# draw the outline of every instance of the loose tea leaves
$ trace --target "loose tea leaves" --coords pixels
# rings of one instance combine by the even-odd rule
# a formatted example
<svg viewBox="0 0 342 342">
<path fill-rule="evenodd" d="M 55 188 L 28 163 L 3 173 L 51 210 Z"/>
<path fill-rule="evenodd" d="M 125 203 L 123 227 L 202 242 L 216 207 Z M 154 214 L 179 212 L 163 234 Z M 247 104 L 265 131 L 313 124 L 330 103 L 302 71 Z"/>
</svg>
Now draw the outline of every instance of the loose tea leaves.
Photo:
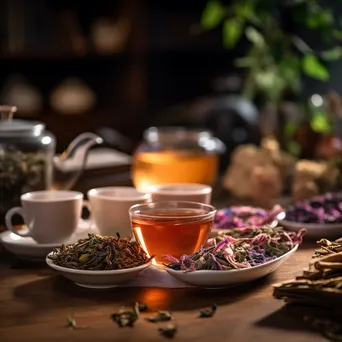
<svg viewBox="0 0 342 342">
<path fill-rule="evenodd" d="M 211 317 L 215 314 L 217 309 L 217 305 L 215 303 L 210 307 L 204 308 L 200 310 L 199 315 L 200 318 L 206 318 Z"/>
<path fill-rule="evenodd" d="M 87 326 L 81 326 L 77 325 L 77 323 L 73 315 L 71 315 L 67 317 L 67 327 L 69 327 L 71 329 L 76 330 L 80 330 L 86 329 L 90 328 Z"/>
<path fill-rule="evenodd" d="M 113 320 L 117 323 L 119 327 L 132 327 L 139 317 L 139 305 L 140 304 L 136 303 L 133 308 L 134 309 L 129 310 L 125 308 L 122 308 L 111 316 Z"/>
<path fill-rule="evenodd" d="M 59 248 L 55 248 L 52 254 L 48 256 L 56 265 L 68 268 L 84 270 L 112 270 L 125 269 L 139 266 L 148 263 L 153 257 L 149 258 L 145 252 L 138 243 L 130 240 L 130 238 L 112 237 L 101 236 L 93 234 L 88 234 L 88 238 L 78 240 L 76 243 L 68 245 L 63 245 Z"/>
<path fill-rule="evenodd" d="M 272 228 L 267 226 L 260 228 L 240 228 L 232 229 L 229 233 L 217 237 L 208 241 L 209 247 L 202 248 L 197 252 L 191 255 L 183 255 L 178 259 L 170 255 L 165 256 L 170 262 L 167 267 L 177 270 L 188 272 L 199 270 L 227 270 L 248 268 L 266 263 L 275 259 L 285 254 L 302 242 L 302 238 L 306 232 L 304 228 L 297 233 L 291 232 L 286 232 L 282 227 Z"/>
<path fill-rule="evenodd" d="M 175 325 L 171 324 L 168 325 L 164 327 L 161 327 L 158 329 L 162 336 L 169 338 L 173 338 L 177 331 L 177 327 Z"/>
<path fill-rule="evenodd" d="M 155 323 L 155 322 L 170 321 L 172 318 L 172 314 L 168 311 L 158 311 L 156 314 L 156 315 L 149 317 L 146 318 L 147 321 Z"/>
</svg>

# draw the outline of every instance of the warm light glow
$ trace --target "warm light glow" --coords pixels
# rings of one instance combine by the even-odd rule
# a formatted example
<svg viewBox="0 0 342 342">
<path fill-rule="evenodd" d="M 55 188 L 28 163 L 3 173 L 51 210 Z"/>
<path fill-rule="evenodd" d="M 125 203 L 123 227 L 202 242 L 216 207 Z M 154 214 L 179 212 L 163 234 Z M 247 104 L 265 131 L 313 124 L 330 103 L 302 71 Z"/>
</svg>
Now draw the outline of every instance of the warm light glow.
<svg viewBox="0 0 342 342">
<path fill-rule="evenodd" d="M 136 235 L 138 236 L 138 240 L 141 246 L 142 246 L 148 257 L 150 257 L 150 256 L 147 249 L 145 244 L 144 241 L 141 231 L 142 230 L 138 227 L 136 227 L 135 230 Z"/>
<path fill-rule="evenodd" d="M 168 293 L 169 292 L 164 289 L 160 288 L 147 288 L 142 295 L 142 302 L 145 303 L 149 303 L 150 306 L 164 308 L 169 306 L 170 300 Z"/>
</svg>

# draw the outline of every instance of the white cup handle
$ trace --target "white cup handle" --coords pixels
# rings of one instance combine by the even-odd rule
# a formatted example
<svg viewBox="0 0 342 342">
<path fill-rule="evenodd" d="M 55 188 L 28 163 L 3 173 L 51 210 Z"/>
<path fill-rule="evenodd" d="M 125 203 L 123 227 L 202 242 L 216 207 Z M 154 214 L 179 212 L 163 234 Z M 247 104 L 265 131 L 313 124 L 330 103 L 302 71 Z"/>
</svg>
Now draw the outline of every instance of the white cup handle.
<svg viewBox="0 0 342 342">
<path fill-rule="evenodd" d="M 25 222 L 25 216 L 24 211 L 22 207 L 14 207 L 7 212 L 5 218 L 6 225 L 13 233 L 22 237 L 30 237 L 31 235 L 30 229 L 27 225 L 27 227 L 26 231 L 22 232 L 18 230 L 15 229 L 12 224 L 12 217 L 16 214 L 20 215 L 24 220 Z"/>
<path fill-rule="evenodd" d="M 87 200 L 83 200 L 82 207 L 85 207 L 89 212 L 89 220 L 91 217 L 91 209 L 90 202 Z"/>
<path fill-rule="evenodd" d="M 89 222 L 89 226 L 92 227 L 93 225 L 91 213 L 91 206 L 89 201 L 87 200 L 83 200 L 82 207 L 85 207 L 89 212 L 89 216 L 88 218 Z M 82 221 L 87 222 L 85 221 L 81 218 Z"/>
</svg>

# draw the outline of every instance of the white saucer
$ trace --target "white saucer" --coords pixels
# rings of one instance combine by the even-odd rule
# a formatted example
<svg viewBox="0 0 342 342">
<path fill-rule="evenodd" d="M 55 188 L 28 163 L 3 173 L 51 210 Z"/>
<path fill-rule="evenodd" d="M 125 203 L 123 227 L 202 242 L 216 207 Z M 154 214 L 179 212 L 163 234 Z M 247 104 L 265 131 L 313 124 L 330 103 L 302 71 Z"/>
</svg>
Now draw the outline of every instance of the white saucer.
<svg viewBox="0 0 342 342">
<path fill-rule="evenodd" d="M 297 244 L 293 249 L 276 259 L 261 265 L 249 268 L 223 271 L 219 270 L 202 270 L 190 272 L 179 271 L 168 268 L 165 269 L 170 275 L 183 282 L 195 286 L 202 287 L 208 289 L 215 289 L 228 287 L 236 285 L 241 285 L 263 277 L 273 272 L 289 257 L 297 250 L 298 246 Z"/>
<path fill-rule="evenodd" d="M 0 234 L 0 242 L 4 247 L 8 251 L 13 254 L 18 258 L 30 261 L 44 261 L 46 257 L 54 248 L 59 247 L 62 243 L 48 244 L 39 244 L 29 237 L 21 237 L 9 231 L 6 231 Z M 95 228 L 87 221 L 81 220 L 77 229 L 77 230 L 71 238 L 64 243 L 75 243 L 78 239 L 87 237 L 87 233 L 96 233 Z"/>
<path fill-rule="evenodd" d="M 79 270 L 63 267 L 56 265 L 47 255 L 46 260 L 47 265 L 59 272 L 63 276 L 68 279 L 72 281 L 77 285 L 82 287 L 94 289 L 106 289 L 116 287 L 123 283 L 133 279 L 142 271 L 152 265 L 151 261 L 147 263 L 137 267 L 125 269 L 117 270 L 94 270 L 96 271 L 88 270 Z"/>
</svg>

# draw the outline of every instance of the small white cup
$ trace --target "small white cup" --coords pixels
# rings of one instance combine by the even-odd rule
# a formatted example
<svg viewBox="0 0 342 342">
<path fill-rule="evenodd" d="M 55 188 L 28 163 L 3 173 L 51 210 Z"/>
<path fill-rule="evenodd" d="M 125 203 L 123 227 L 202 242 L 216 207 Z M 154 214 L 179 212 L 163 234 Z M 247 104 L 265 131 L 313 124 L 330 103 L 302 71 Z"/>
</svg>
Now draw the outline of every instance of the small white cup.
<svg viewBox="0 0 342 342">
<path fill-rule="evenodd" d="M 206 204 L 210 204 L 211 200 L 212 189 L 209 185 L 190 183 L 178 184 L 166 184 L 153 186 L 150 191 L 151 199 L 154 202 L 177 201 L 186 201 L 202 203 Z"/>
<path fill-rule="evenodd" d="M 16 207 L 9 210 L 6 214 L 5 219 L 7 227 L 14 233 L 23 237 L 32 237 L 38 244 L 62 243 L 72 236 L 78 225 L 81 215 L 83 205 L 87 206 L 87 203 L 83 203 L 83 193 L 74 191 L 47 191 L 36 191 L 23 194 L 21 198 L 22 207 Z M 16 230 L 12 224 L 12 217 L 16 214 L 22 216 L 27 227 L 25 231 Z"/>
<path fill-rule="evenodd" d="M 91 219 L 97 227 L 99 234 L 106 236 L 115 236 L 118 232 L 122 238 L 131 235 L 132 231 L 128 209 L 135 204 L 147 203 L 150 198 L 149 194 L 140 193 L 134 187 L 103 187 L 89 190 L 87 194 L 88 196 L 91 215 Z"/>
</svg>

